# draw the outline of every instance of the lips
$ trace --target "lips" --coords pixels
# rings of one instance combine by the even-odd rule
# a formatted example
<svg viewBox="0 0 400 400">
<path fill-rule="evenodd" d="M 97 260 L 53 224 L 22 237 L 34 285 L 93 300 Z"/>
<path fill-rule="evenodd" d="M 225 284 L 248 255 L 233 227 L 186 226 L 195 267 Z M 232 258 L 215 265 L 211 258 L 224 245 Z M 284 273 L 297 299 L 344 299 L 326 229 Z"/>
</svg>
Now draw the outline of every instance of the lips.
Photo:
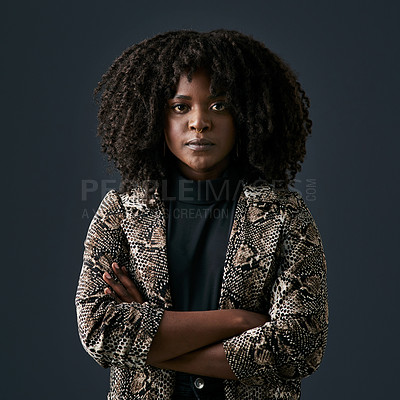
<svg viewBox="0 0 400 400">
<path fill-rule="evenodd" d="M 195 151 L 202 151 L 209 150 L 213 145 L 214 147 L 214 143 L 206 139 L 193 139 L 189 141 L 184 145 Z"/>
</svg>

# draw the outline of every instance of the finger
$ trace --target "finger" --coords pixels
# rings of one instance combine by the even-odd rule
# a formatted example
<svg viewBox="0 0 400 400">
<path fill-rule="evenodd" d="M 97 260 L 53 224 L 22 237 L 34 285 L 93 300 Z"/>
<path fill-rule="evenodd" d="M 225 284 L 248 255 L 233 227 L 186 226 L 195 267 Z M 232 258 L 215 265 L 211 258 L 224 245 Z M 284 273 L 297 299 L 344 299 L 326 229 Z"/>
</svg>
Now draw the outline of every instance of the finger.
<svg viewBox="0 0 400 400">
<path fill-rule="evenodd" d="M 130 277 L 126 268 L 127 267 L 122 267 L 121 269 L 117 263 L 113 263 L 112 266 L 113 270 L 121 283 L 125 288 L 129 295 L 133 297 L 134 301 L 139 303 L 143 303 L 143 299 L 141 294 L 137 287 L 133 281 Z"/>
<path fill-rule="evenodd" d="M 109 295 L 114 298 L 115 301 L 117 301 L 117 303 L 121 303 L 122 302 L 120 298 L 109 288 L 105 288 L 107 289 L 104 289 L 104 293 L 107 295 Z"/>
<path fill-rule="evenodd" d="M 117 282 L 118 281 L 114 280 L 108 272 L 103 273 L 103 278 L 105 281 L 111 288 L 121 301 L 126 302 L 130 302 L 134 301 L 134 298 L 130 295 L 122 284 Z"/>
</svg>

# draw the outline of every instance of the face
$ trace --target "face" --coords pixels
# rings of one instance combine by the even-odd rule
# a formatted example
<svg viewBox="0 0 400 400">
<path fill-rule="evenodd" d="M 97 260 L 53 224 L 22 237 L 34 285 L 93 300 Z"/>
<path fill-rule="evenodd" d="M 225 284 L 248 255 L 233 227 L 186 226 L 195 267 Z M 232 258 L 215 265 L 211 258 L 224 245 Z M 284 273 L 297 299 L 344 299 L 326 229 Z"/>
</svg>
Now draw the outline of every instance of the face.
<svg viewBox="0 0 400 400">
<path fill-rule="evenodd" d="M 168 148 L 176 158 L 180 171 L 186 178 L 196 180 L 214 179 L 220 176 L 230 163 L 230 155 L 235 143 L 235 131 L 233 119 L 227 108 L 225 95 L 223 93 L 212 96 L 210 92 L 210 80 L 206 72 L 199 70 L 192 75 L 192 82 L 187 81 L 187 75 L 182 75 L 178 84 L 175 96 L 168 100 L 165 122 L 165 138 Z"/>
</svg>

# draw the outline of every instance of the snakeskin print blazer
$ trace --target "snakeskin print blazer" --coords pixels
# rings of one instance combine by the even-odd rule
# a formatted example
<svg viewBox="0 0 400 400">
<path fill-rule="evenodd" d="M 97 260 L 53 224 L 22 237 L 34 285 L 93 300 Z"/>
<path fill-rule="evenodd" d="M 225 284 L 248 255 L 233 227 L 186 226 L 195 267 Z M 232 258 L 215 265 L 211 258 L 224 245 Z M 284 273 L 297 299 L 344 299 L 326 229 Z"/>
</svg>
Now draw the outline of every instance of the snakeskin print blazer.
<svg viewBox="0 0 400 400">
<path fill-rule="evenodd" d="M 238 380 L 225 380 L 225 398 L 229 400 L 284 399 L 293 400 L 300 398 L 300 379 L 314 372 L 321 362 L 327 338 L 328 317 L 325 257 L 319 233 L 310 212 L 299 194 L 287 191 L 277 191 L 269 186 L 252 186 L 245 184 L 237 205 L 226 253 L 219 308 L 239 308 L 269 314 L 272 321 L 224 341 L 223 345 L 229 364 Z M 147 353 L 158 328 L 164 310 L 172 307 L 168 281 L 166 245 L 166 213 L 161 199 L 157 198 L 152 206 L 145 205 L 140 190 L 122 194 L 112 190 L 103 199 L 90 225 L 84 245 L 83 265 L 76 296 L 76 303 L 79 333 L 84 348 L 102 367 L 110 367 L 110 389 L 108 400 L 157 399 L 170 399 L 174 386 L 174 372 L 155 368 L 146 364 Z M 104 271 L 112 273 L 111 264 L 114 260 L 126 267 L 146 300 L 142 303 L 116 303 L 112 297 L 103 293 L 106 285 L 102 278 Z"/>
</svg>

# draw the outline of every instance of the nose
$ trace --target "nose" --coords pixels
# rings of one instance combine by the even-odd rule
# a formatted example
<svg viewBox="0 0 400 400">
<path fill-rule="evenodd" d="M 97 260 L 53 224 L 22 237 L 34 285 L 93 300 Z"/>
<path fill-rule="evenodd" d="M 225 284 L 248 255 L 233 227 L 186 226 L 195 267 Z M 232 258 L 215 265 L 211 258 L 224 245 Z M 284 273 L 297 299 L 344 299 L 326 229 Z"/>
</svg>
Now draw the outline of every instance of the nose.
<svg viewBox="0 0 400 400">
<path fill-rule="evenodd" d="M 189 129 L 198 133 L 202 133 L 207 131 L 211 129 L 211 121 L 206 112 L 199 110 L 195 112 L 193 112 L 193 113 L 190 120 L 189 121 Z"/>
</svg>

